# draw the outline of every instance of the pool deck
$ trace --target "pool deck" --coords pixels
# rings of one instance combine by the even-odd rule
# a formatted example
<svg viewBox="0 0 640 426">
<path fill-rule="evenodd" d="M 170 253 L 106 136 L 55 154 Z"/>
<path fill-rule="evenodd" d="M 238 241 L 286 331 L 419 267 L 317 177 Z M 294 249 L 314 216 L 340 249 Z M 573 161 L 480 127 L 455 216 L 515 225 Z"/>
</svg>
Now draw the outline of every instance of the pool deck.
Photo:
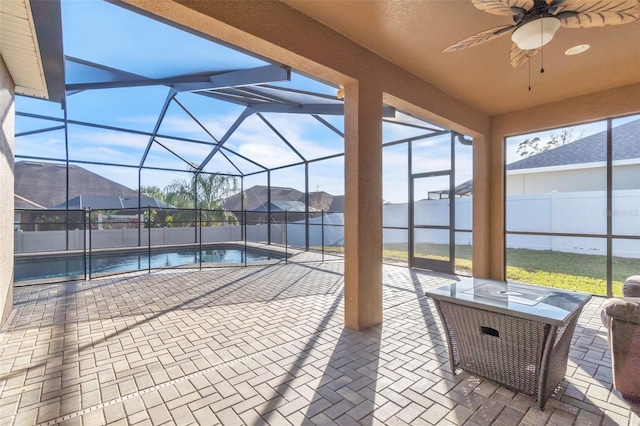
<svg viewBox="0 0 640 426">
<path fill-rule="evenodd" d="M 15 310 L 0 334 L 0 424 L 32 425 L 37 424 L 112 424 L 335 425 L 491 425 L 638 425 L 640 406 L 630 405 L 612 390 L 610 360 L 605 331 L 599 320 L 600 297 L 594 297 L 582 313 L 572 343 L 567 375 L 543 412 L 531 398 L 466 373 L 450 374 L 445 337 L 432 301 L 424 296 L 425 290 L 453 282 L 457 277 L 384 265 L 384 323 L 361 333 L 343 327 L 343 261 L 318 262 L 318 254 L 298 253 L 286 264 L 195 270 L 170 270 L 109 277 L 80 282 L 18 287 L 14 290 Z"/>
</svg>

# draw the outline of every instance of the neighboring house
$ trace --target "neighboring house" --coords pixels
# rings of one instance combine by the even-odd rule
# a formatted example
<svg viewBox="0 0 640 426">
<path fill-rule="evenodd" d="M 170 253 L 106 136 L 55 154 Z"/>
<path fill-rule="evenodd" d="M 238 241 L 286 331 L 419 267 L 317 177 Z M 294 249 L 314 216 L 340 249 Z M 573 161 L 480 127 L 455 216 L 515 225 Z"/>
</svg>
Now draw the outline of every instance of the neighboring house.
<svg viewBox="0 0 640 426">
<path fill-rule="evenodd" d="M 241 201 L 241 194 L 236 194 L 226 199 L 223 203 L 224 209 L 232 211 L 240 211 L 243 207 L 248 211 L 254 211 L 261 206 L 268 202 L 268 186 L 256 185 L 244 191 L 244 207 Z M 319 211 L 344 212 L 344 196 L 337 196 L 321 191 L 309 192 L 309 203 L 310 211 Z M 272 203 L 280 201 L 295 201 L 304 204 L 305 200 L 305 196 L 303 192 L 293 188 L 272 186 L 270 199 Z"/>
<path fill-rule="evenodd" d="M 73 198 L 68 201 L 53 207 L 53 209 L 66 209 L 67 205 L 69 209 L 79 209 L 90 208 L 96 210 L 113 210 L 138 209 L 138 197 L 136 193 L 136 197 L 108 196 L 85 196 L 81 195 Z M 156 209 L 173 208 L 162 201 L 140 194 L 140 205 L 144 208 L 150 207 Z"/>
<path fill-rule="evenodd" d="M 287 216 L 286 218 L 288 223 L 300 221 L 304 221 L 306 212 L 305 203 L 300 201 L 272 201 L 270 208 L 272 215 L 272 220 L 276 222 L 283 222 L 285 218 L 284 213 L 286 210 Z M 269 210 L 269 203 L 264 203 L 264 204 L 252 210 L 247 222 L 250 223 L 267 223 L 267 213 Z M 308 212 L 318 212 L 315 208 L 310 207 Z"/>
<path fill-rule="evenodd" d="M 455 197 L 472 196 L 472 180 L 468 180 L 459 185 L 454 188 Z M 427 194 L 427 199 L 431 200 L 440 199 L 449 199 L 449 190 L 440 190 L 438 191 L 429 191 Z M 419 201 L 418 199 L 414 201 Z"/>
<path fill-rule="evenodd" d="M 555 148 L 514 162 L 507 165 L 507 195 L 518 195 L 559 192 L 605 191 L 607 179 L 606 172 L 606 130 Z M 640 189 L 640 119 L 613 128 L 613 190 Z M 469 180 L 457 186 L 455 190 L 455 196 L 468 196 L 472 194 L 473 181 Z M 448 190 L 428 192 L 428 199 L 448 198 Z"/>
<path fill-rule="evenodd" d="M 66 165 L 62 164 L 28 161 L 17 161 L 14 166 L 15 180 L 15 214 L 16 230 L 54 229 L 56 227 L 67 227 L 67 223 L 83 222 L 82 215 L 73 214 L 63 218 L 57 210 L 64 210 L 68 208 L 73 210 L 87 208 L 109 210 L 117 214 L 124 209 L 138 208 L 138 192 L 76 165 L 70 165 L 68 178 L 69 200 L 67 200 L 67 182 Z M 157 199 L 142 195 L 140 204 L 143 208 L 149 205 L 155 208 L 164 208 L 169 206 Z"/>
<path fill-rule="evenodd" d="M 285 212 L 283 211 L 292 212 L 303 213 L 306 211 L 304 202 L 299 201 L 272 201 L 270 204 L 270 208 L 271 212 Z M 269 211 L 269 203 L 264 203 L 264 204 L 252 210 L 256 212 L 265 212 Z M 310 208 L 309 211 L 316 211 L 316 209 Z"/>
<path fill-rule="evenodd" d="M 37 208 L 56 209 L 66 209 L 67 201 L 70 209 L 86 208 L 101 209 L 107 209 L 138 208 L 138 192 L 125 186 L 76 165 L 69 165 L 68 187 L 69 191 L 67 200 L 66 164 L 62 164 L 27 161 L 17 161 L 15 165 L 15 191 L 16 197 L 29 203 Z M 165 207 L 164 202 L 142 195 L 142 207 L 149 205 L 153 207 Z M 30 206 L 16 204 L 16 208 L 34 208 Z"/>
<path fill-rule="evenodd" d="M 343 195 L 337 195 L 339 196 L 334 196 L 328 209 L 322 209 L 331 213 L 342 213 L 346 210 L 344 210 L 345 200 L 345 196 Z"/>
<path fill-rule="evenodd" d="M 607 190 L 606 161 L 607 149 L 606 130 L 541 153 L 520 160 L 507 165 L 507 195 L 519 195 L 540 193 L 561 192 L 601 191 Z M 613 128 L 613 149 L 613 190 L 640 189 L 640 119 Z"/>
<path fill-rule="evenodd" d="M 35 222 L 35 216 L 37 216 L 36 210 L 43 210 L 47 208 L 14 193 L 14 231 L 28 229 L 27 224 Z M 27 209 L 27 211 L 23 211 L 23 209 Z"/>
</svg>

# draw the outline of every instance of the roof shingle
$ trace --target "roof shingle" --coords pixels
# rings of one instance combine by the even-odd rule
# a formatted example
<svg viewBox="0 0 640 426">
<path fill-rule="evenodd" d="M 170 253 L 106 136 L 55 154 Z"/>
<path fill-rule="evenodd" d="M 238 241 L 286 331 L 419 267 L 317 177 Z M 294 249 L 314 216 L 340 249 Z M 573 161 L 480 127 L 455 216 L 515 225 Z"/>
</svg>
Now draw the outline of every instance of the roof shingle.
<svg viewBox="0 0 640 426">
<path fill-rule="evenodd" d="M 507 165 L 507 170 L 516 170 L 568 165 L 601 162 L 606 161 L 607 150 L 606 146 L 607 140 L 607 132 L 603 131 L 578 140 L 520 160 Z M 613 160 L 635 159 L 640 158 L 640 120 L 636 120 L 613 128 Z"/>
</svg>

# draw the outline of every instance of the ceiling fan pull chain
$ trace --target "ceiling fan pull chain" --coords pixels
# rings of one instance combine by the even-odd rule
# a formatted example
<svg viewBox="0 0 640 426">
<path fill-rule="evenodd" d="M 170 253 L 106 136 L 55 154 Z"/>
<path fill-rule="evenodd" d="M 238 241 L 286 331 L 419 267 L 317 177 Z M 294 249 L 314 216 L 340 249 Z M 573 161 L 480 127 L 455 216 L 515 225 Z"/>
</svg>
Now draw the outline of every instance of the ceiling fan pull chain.
<svg viewBox="0 0 640 426">
<path fill-rule="evenodd" d="M 529 85 L 528 90 L 531 91 L 531 61 L 529 57 L 528 66 L 528 81 Z M 526 55 L 529 56 L 531 55 Z"/>
<path fill-rule="evenodd" d="M 543 21 L 544 20 L 540 19 L 541 31 L 541 68 L 540 73 L 544 73 L 544 50 L 543 31 Z"/>
</svg>

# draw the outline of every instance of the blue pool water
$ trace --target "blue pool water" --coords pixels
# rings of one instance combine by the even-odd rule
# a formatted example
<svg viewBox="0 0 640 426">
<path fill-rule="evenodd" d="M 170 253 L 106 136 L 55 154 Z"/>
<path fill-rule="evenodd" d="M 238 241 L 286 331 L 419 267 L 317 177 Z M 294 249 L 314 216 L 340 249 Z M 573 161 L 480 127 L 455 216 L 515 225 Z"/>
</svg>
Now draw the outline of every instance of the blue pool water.
<svg viewBox="0 0 640 426">
<path fill-rule="evenodd" d="M 15 282 L 63 277 L 84 276 L 85 272 L 85 264 L 82 254 L 72 256 L 44 257 L 28 257 L 15 259 L 14 278 Z M 147 252 L 113 252 L 111 253 L 94 253 L 91 257 L 91 274 L 106 274 L 149 269 L 149 258 Z M 220 263 L 237 264 L 244 263 L 246 258 L 247 263 L 283 258 L 283 256 L 267 255 L 262 252 L 257 252 L 249 250 L 245 251 L 237 249 L 202 249 L 202 263 Z M 151 253 L 151 268 L 163 268 L 196 265 L 200 264 L 200 255 L 198 250 L 186 249 Z M 87 255 L 86 266 L 89 269 L 89 260 Z"/>
</svg>

